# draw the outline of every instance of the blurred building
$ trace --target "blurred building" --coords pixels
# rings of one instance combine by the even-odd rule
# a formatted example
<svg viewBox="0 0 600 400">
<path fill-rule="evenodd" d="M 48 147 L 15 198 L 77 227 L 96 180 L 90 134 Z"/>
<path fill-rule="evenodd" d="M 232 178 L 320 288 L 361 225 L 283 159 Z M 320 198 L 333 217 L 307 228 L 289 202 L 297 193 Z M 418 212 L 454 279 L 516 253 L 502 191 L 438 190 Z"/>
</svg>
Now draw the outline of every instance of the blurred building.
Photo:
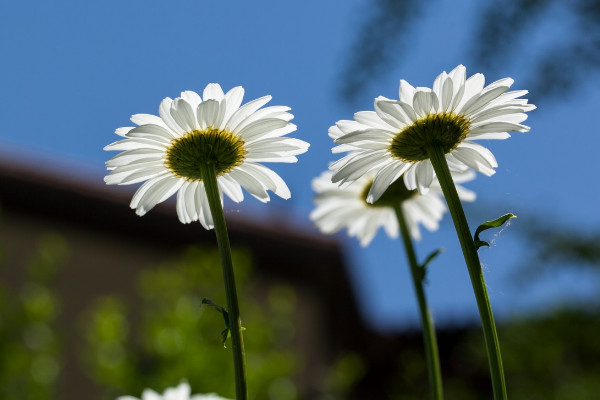
<svg viewBox="0 0 600 400">
<path fill-rule="evenodd" d="M 55 286 L 60 298 L 61 309 L 58 319 L 66 346 L 59 381 L 59 399 L 87 399 L 94 390 L 92 384 L 81 368 L 78 352 L 81 348 L 80 314 L 99 296 L 116 293 L 131 297 L 138 273 L 145 268 L 177 256 L 186 246 L 197 244 L 215 245 L 214 233 L 203 229 L 199 223 L 185 225 L 178 222 L 173 201 L 160 204 L 143 218 L 138 217 L 128 206 L 132 193 L 125 188 L 104 186 L 100 179 L 96 182 L 65 178 L 59 174 L 3 161 L 0 165 L 0 242 L 4 250 L 4 269 L 0 274 L 4 283 L 18 287 L 25 279 L 21 258 L 31 252 L 33 242 L 44 232 L 60 233 L 69 245 L 69 261 L 56 277 Z M 247 221 L 232 213 L 226 217 L 232 246 L 251 248 L 255 273 L 264 286 L 279 281 L 290 282 L 296 290 L 299 308 L 296 318 L 298 351 L 305 356 L 307 366 L 300 375 L 301 392 L 309 396 L 318 390 L 311 387 L 342 348 L 354 347 L 364 328 L 359 316 L 355 298 L 347 276 L 339 246 L 335 241 L 294 230 L 276 221 L 263 222 Z"/>
</svg>

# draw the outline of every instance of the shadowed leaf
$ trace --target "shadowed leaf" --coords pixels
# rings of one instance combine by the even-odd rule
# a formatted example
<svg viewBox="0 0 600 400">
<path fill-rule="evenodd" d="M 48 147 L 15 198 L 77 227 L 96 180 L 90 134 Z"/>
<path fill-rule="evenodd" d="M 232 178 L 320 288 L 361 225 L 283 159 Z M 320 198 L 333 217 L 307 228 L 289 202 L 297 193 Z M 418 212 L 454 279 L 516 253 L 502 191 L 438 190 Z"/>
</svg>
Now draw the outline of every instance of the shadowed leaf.
<svg viewBox="0 0 600 400">
<path fill-rule="evenodd" d="M 482 232 L 489 229 L 497 228 L 503 225 L 507 221 L 512 218 L 516 218 L 516 214 L 508 213 L 494 220 L 485 222 L 478 227 L 475 233 L 474 238 L 476 248 L 478 249 L 483 246 L 489 247 L 489 243 L 485 241 L 480 240 L 479 235 Z"/>
</svg>

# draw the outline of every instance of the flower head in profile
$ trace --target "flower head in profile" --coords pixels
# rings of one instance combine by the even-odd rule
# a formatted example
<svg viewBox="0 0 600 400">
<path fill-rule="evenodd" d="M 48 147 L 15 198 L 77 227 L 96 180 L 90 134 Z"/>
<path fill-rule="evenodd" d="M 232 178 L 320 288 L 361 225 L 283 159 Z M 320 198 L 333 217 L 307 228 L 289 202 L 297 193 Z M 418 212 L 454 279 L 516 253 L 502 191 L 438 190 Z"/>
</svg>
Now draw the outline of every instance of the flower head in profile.
<svg viewBox="0 0 600 400">
<path fill-rule="evenodd" d="M 172 388 L 167 388 L 162 395 L 150 389 L 146 389 L 144 390 L 140 399 L 130 396 L 122 396 L 117 398 L 116 400 L 227 400 L 215 394 L 199 394 L 190 396 L 191 390 L 189 384 L 183 381 L 179 386 Z"/>
<path fill-rule="evenodd" d="M 118 128 L 115 132 L 124 139 L 108 145 L 103 149 L 123 151 L 106 162 L 109 173 L 105 178 L 105 183 L 123 185 L 144 182 L 134 195 L 131 204 L 138 215 L 142 215 L 177 192 L 177 213 L 181 222 L 186 223 L 199 220 L 206 229 L 214 227 L 204 186 L 203 177 L 207 170 L 215 172 L 222 202 L 224 193 L 235 202 L 243 201 L 242 187 L 253 196 L 263 202 L 269 201 L 268 190 L 285 199 L 290 198 L 290 191 L 281 177 L 260 163 L 265 162 L 297 162 L 296 155 L 303 153 L 309 148 L 309 143 L 285 135 L 296 130 L 296 126 L 289 122 L 293 117 L 289 107 L 273 106 L 262 108 L 272 97 L 266 96 L 241 105 L 244 92 L 243 87 L 236 87 L 225 93 L 218 84 L 208 84 L 204 90 L 202 96 L 192 91 L 185 91 L 176 99 L 166 98 L 160 103 L 159 116 L 139 114 L 131 116 L 131 121 L 138 126 Z"/>
<path fill-rule="evenodd" d="M 427 151 L 432 147 L 441 147 L 451 170 L 464 170 L 470 168 L 489 176 L 495 173 L 496 159 L 488 149 L 474 142 L 481 139 L 507 139 L 510 131 L 525 132 L 530 129 L 521 123 L 528 117 L 525 113 L 536 108 L 520 97 L 526 94 L 526 90 L 508 91 L 513 82 L 510 78 L 501 79 L 486 86 L 483 74 L 475 74 L 467 79 L 465 66 L 460 65 L 449 73 L 444 72 L 435 79 L 432 89 L 412 86 L 404 80 L 400 81 L 399 100 L 393 100 L 382 97 L 375 99 L 374 110 L 355 113 L 354 121 L 340 121 L 330 129 L 330 135 L 338 145 L 333 152 L 351 152 L 332 165 L 334 182 L 352 182 L 371 171 L 376 173 L 367 201 L 374 202 L 385 192 L 386 188 L 402 176 L 407 187 L 425 193 L 434 180 L 435 173 Z"/>
<path fill-rule="evenodd" d="M 419 227 L 420 223 L 431 232 L 437 230 L 446 208 L 442 198 L 442 191 L 436 178 L 431 186 L 431 190 L 424 194 L 419 194 L 417 190 L 409 190 L 401 179 L 396 180 L 377 201 L 371 204 L 365 200 L 373 182 L 374 173 L 370 172 L 350 184 L 340 186 L 330 180 L 334 172 L 326 171 L 312 181 L 313 189 L 316 193 L 315 200 L 316 207 L 309 216 L 322 232 L 328 234 L 336 233 L 345 227 L 349 236 L 358 238 L 362 247 L 369 245 L 381 226 L 390 238 L 397 238 L 399 229 L 395 207 L 399 204 L 412 237 L 418 241 L 421 237 Z M 453 178 L 455 182 L 460 183 L 472 180 L 475 175 L 472 171 L 453 172 Z M 462 200 L 471 201 L 475 200 L 475 193 L 457 184 L 458 194 Z"/>
</svg>

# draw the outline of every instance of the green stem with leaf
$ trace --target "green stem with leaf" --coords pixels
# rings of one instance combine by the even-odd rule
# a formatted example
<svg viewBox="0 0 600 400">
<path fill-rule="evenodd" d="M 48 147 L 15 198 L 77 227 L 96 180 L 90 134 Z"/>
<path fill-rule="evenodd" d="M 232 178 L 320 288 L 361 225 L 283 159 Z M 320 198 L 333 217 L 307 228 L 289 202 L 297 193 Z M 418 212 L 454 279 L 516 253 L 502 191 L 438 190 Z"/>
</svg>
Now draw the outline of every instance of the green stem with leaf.
<svg viewBox="0 0 600 400">
<path fill-rule="evenodd" d="M 494 400 L 507 400 L 507 395 L 503 368 L 498 337 L 493 315 L 477 250 L 472 236 L 454 183 L 442 148 L 438 146 L 428 146 L 427 152 L 444 194 L 454 223 L 472 284 L 482 324 L 493 386 Z"/>
<path fill-rule="evenodd" d="M 407 224 L 403 212 L 401 203 L 397 203 L 394 208 L 400 228 L 401 234 L 410 268 L 411 275 L 417 299 L 421 322 L 423 335 L 430 387 L 430 395 L 432 400 L 439 400 L 443 399 L 443 390 L 441 372 L 438 349 L 433 322 L 428 308 L 423 286 L 426 273 L 426 266 L 418 264 L 413 244 Z"/>
<path fill-rule="evenodd" d="M 245 357 L 243 342 L 239 308 L 229 239 L 219 192 L 216 173 L 213 164 L 206 164 L 203 169 L 203 180 L 214 224 L 214 228 L 217 240 L 221 261 L 226 294 L 228 313 L 228 328 L 230 329 L 235 377 L 235 382 L 236 400 L 247 400 L 247 391 Z"/>
</svg>

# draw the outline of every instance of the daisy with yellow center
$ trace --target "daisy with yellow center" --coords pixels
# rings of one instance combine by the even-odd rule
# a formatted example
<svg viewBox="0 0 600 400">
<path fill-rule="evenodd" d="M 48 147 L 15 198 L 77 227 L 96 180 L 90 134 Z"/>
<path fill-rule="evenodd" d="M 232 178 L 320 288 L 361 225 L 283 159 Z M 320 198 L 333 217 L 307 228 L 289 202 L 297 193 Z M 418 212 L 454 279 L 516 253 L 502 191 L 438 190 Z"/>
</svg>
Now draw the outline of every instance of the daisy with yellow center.
<svg viewBox="0 0 600 400">
<path fill-rule="evenodd" d="M 132 184 L 146 181 L 135 193 L 130 205 L 140 216 L 177 192 L 177 213 L 181 222 L 186 223 L 198 220 L 207 230 L 214 227 L 220 255 L 227 300 L 227 330 L 231 336 L 235 380 L 236 400 L 246 400 L 248 396 L 241 323 L 229 240 L 223 210 L 223 192 L 235 202 L 243 201 L 242 187 L 260 201 L 267 202 L 269 198 L 268 190 L 285 199 L 290 198 L 290 190 L 278 174 L 260 163 L 265 162 L 297 162 L 296 155 L 306 152 L 309 146 L 307 142 L 283 136 L 296 130 L 296 126 L 289 122 L 293 117 L 288 107 L 276 106 L 262 108 L 272 97 L 266 96 L 241 105 L 244 92 L 241 87 L 233 88 L 225 94 L 218 84 L 208 84 L 201 95 L 192 91 L 183 92 L 177 99 L 165 98 L 160 104 L 159 115 L 135 114 L 131 119 L 138 127 L 117 128 L 116 133 L 125 138 L 105 147 L 105 150 L 123 151 L 105 163 L 110 173 L 104 178 L 107 184 Z"/>
<path fill-rule="evenodd" d="M 419 194 L 416 189 L 410 190 L 405 185 L 403 179 L 396 179 L 378 199 L 371 204 L 366 201 L 373 182 L 374 173 L 368 173 L 349 184 L 341 186 L 332 182 L 332 171 L 326 171 L 313 180 L 312 184 L 316 194 L 315 199 L 316 207 L 310 217 L 324 234 L 333 234 L 346 227 L 349 236 L 356 236 L 363 247 L 367 246 L 373 239 L 380 227 L 383 227 L 390 238 L 396 238 L 401 233 L 417 301 L 422 326 L 426 358 L 430 382 L 431 399 L 442 400 L 443 394 L 441 372 L 433 322 L 427 304 L 424 287 L 426 264 L 418 263 L 412 239 L 420 240 L 419 224 L 431 231 L 437 230 L 441 219 L 447 208 L 442 200 L 442 191 L 436 179 L 427 194 Z M 454 171 L 453 176 L 454 180 L 460 183 L 472 180 L 475 175 L 472 171 Z M 476 194 L 457 184 L 456 188 L 461 199 L 472 202 Z"/>
<path fill-rule="evenodd" d="M 507 399 L 506 388 L 497 332 L 474 239 L 470 231 L 451 171 L 465 171 L 472 169 L 489 176 L 495 173 L 496 159 L 488 149 L 474 142 L 481 139 L 507 139 L 510 131 L 525 132 L 530 128 L 521 123 L 527 119 L 526 113 L 536 108 L 522 98 L 528 91 L 508 91 L 514 81 L 508 77 L 485 86 L 484 75 L 476 74 L 467 79 L 465 66 L 460 65 L 448 73 L 444 72 L 435 79 L 433 88 L 413 87 L 404 80 L 400 81 L 399 100 L 378 97 L 374 103 L 375 111 L 356 112 L 353 121 L 338 121 L 328 132 L 338 146 L 333 149 L 333 153 L 349 153 L 330 166 L 333 182 L 343 186 L 374 173 L 373 181 L 367 197 L 367 203 L 375 204 L 397 180 L 402 179 L 407 189 L 426 193 L 437 177 L 453 220 L 472 284 L 482 324 L 490 368 L 494 399 Z M 441 392 L 438 385 L 436 391 L 438 399 Z M 403 213 L 397 212 L 400 220 Z"/>
<path fill-rule="evenodd" d="M 501 79 L 486 86 L 483 74 L 476 74 L 466 79 L 466 68 L 460 65 L 449 73 L 444 72 L 435 79 L 433 88 L 415 87 L 401 79 L 398 101 L 380 97 L 375 99 L 374 110 L 355 113 L 354 121 L 340 121 L 330 129 L 330 134 L 340 146 L 334 148 L 334 152 L 347 152 L 349 148 L 353 151 L 332 165 L 331 169 L 335 171 L 332 181 L 342 183 L 355 180 L 369 171 L 377 172 L 367 201 L 374 202 L 379 198 L 390 184 L 402 176 L 408 188 L 426 192 L 436 175 L 430 159 L 429 148 L 440 147 L 450 168 L 456 170 L 473 169 L 489 176 L 495 173 L 496 159 L 488 149 L 473 141 L 484 139 L 505 139 L 510 137 L 509 131 L 526 132 L 530 128 L 521 124 L 528 116 L 524 113 L 536 107 L 520 97 L 528 91 L 508 91 L 513 82 L 510 78 Z"/>
<path fill-rule="evenodd" d="M 413 239 L 420 240 L 421 236 L 419 225 L 423 225 L 428 231 L 434 231 L 438 229 L 439 223 L 447 209 L 443 201 L 443 195 L 437 179 L 432 183 L 431 190 L 422 196 L 417 190 L 409 190 L 401 179 L 396 180 L 377 201 L 372 204 L 366 201 L 367 195 L 372 185 L 374 173 L 369 173 L 350 184 L 341 186 L 331 181 L 333 173 L 329 171 L 323 173 L 312 181 L 312 187 L 316 193 L 314 201 L 316 205 L 315 209 L 311 212 L 310 217 L 324 234 L 333 234 L 346 227 L 349 236 L 359 239 L 361 246 L 365 247 L 372 241 L 381 226 L 392 240 L 398 237 L 399 228 L 396 213 L 396 206 L 401 207 L 411 235 Z M 454 182 L 462 183 L 474 179 L 475 174 L 470 171 L 453 173 Z M 475 193 L 457 184 L 457 189 L 462 200 L 469 201 L 475 201 Z"/>
<path fill-rule="evenodd" d="M 105 178 L 105 183 L 123 185 L 145 182 L 134 195 L 131 204 L 138 215 L 142 215 L 177 192 L 177 213 L 181 222 L 186 223 L 199 220 L 206 229 L 212 229 L 213 223 L 206 194 L 204 174 L 208 165 L 216 173 L 221 202 L 224 193 L 235 202 L 243 201 L 242 187 L 253 196 L 263 202 L 270 201 L 268 190 L 285 199 L 290 198 L 290 192 L 286 184 L 275 172 L 260 163 L 267 162 L 297 162 L 296 155 L 306 152 L 309 146 L 307 142 L 283 136 L 296 130 L 296 126 L 289 122 L 294 116 L 288 112 L 290 107 L 276 106 L 262 108 L 272 97 L 266 96 L 241 105 L 244 92 L 243 87 L 235 87 L 225 94 L 218 84 L 210 84 L 204 89 L 202 97 L 193 91 L 185 91 L 177 99 L 165 98 L 160 104 L 159 115 L 137 114 L 132 116 L 131 121 L 139 126 L 119 128 L 116 133 L 125 138 L 107 146 L 105 150 L 123 151 L 106 162 L 109 173 Z"/>
</svg>

